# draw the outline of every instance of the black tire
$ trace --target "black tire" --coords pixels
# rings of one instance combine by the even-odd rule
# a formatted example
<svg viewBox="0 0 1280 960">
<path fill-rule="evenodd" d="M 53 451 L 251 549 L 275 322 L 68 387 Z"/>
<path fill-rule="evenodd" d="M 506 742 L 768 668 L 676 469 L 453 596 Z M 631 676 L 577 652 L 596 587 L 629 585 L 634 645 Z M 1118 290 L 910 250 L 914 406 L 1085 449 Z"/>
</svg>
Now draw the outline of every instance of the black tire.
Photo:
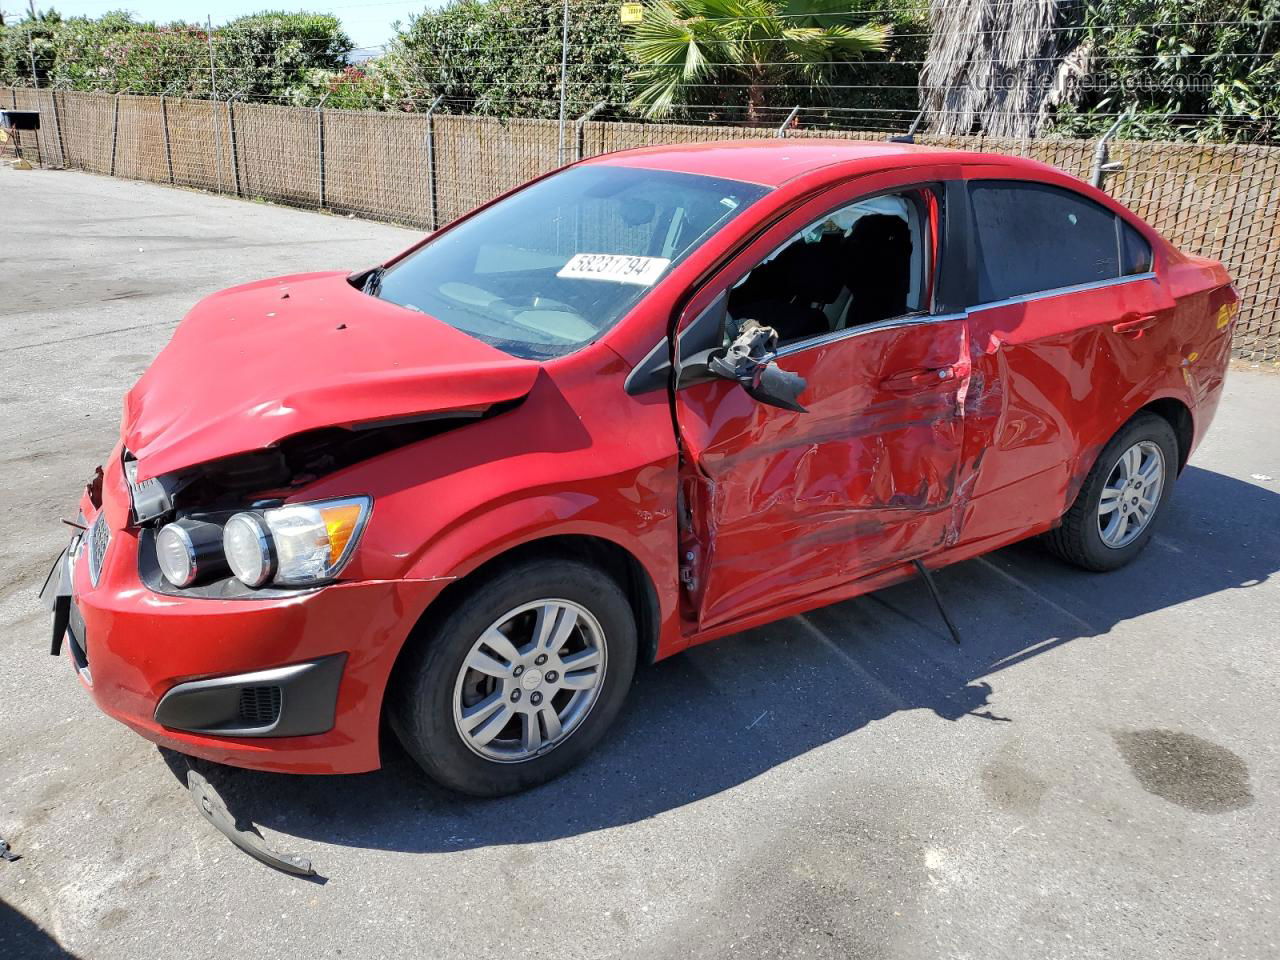
<svg viewBox="0 0 1280 960">
<path fill-rule="evenodd" d="M 1044 535 L 1043 540 L 1049 550 L 1064 561 L 1091 571 L 1103 572 L 1117 569 L 1131 562 L 1149 542 L 1173 487 L 1179 464 L 1178 443 L 1173 429 L 1165 419 L 1155 414 L 1143 413 L 1128 422 L 1102 450 L 1070 509 L 1064 515 L 1060 526 Z M 1141 441 L 1150 441 L 1158 445 L 1164 458 L 1164 479 L 1154 515 L 1139 535 L 1124 547 L 1113 548 L 1104 543 L 1099 529 L 1097 513 L 1102 492 L 1122 453 Z"/>
<path fill-rule="evenodd" d="M 412 638 L 397 671 L 396 685 L 390 692 L 388 720 L 403 746 L 431 778 L 448 788 L 469 795 L 491 797 L 518 792 L 550 780 L 566 772 L 592 750 L 615 719 L 628 693 L 636 666 L 637 638 L 634 615 L 623 591 L 611 577 L 587 563 L 569 559 L 542 559 L 509 566 L 470 588 L 429 631 Z M 606 650 L 604 675 L 598 695 L 589 711 L 558 745 L 530 759 L 503 763 L 479 755 L 466 744 L 454 720 L 454 688 L 463 664 L 477 639 L 502 615 L 525 604 L 548 598 L 568 600 L 588 610 L 600 625 Z"/>
</svg>

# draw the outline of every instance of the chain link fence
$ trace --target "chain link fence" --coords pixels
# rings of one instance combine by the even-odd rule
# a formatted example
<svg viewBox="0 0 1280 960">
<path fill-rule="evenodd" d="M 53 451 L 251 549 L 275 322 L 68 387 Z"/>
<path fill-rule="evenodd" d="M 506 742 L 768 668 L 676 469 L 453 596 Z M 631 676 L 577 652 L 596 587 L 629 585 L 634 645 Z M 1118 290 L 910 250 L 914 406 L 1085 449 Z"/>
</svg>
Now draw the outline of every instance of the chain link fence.
<svg viewBox="0 0 1280 960">
<path fill-rule="evenodd" d="M 41 112 L 39 134 L 21 134 L 11 146 L 32 162 L 378 219 L 428 229 L 446 224 L 479 204 L 558 165 L 561 129 L 556 121 L 348 110 L 0 87 L 0 105 Z M 1107 179 L 1106 189 L 1184 251 L 1226 263 L 1244 299 L 1234 345 L 1237 357 L 1258 361 L 1280 361 L 1280 147 L 1114 141 L 1109 158 L 1123 167 Z M 567 129 L 566 160 L 637 146 L 758 137 L 771 132 L 749 127 L 587 121 Z M 1094 141 L 925 135 L 917 142 L 1037 158 L 1085 180 L 1090 173 Z M 798 129 L 787 135 L 883 139 L 882 131 Z"/>
</svg>

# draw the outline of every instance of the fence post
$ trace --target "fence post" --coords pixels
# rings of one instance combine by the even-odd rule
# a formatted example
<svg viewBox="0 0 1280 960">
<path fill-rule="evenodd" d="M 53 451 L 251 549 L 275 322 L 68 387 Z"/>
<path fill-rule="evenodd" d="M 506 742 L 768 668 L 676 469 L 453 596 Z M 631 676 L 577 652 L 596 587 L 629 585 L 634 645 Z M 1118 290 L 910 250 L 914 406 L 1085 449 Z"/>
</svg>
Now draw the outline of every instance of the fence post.
<svg viewBox="0 0 1280 960">
<path fill-rule="evenodd" d="M 167 118 L 167 102 L 165 96 L 161 94 L 160 101 L 161 119 L 164 149 L 169 181 L 171 185 L 175 183 L 172 155 L 169 130 Z"/>
<path fill-rule="evenodd" d="M 584 148 L 585 129 L 585 123 L 607 105 L 607 101 L 600 101 L 595 104 L 575 121 L 574 137 L 575 145 L 575 162 L 581 160 Z"/>
<path fill-rule="evenodd" d="M 318 188 L 318 195 L 319 207 L 323 209 L 326 205 L 325 139 L 324 132 L 323 105 L 330 93 L 325 93 L 316 107 L 317 129 Z"/>
<path fill-rule="evenodd" d="M 114 177 L 116 162 L 119 119 L 119 112 L 120 94 L 117 93 L 114 97 L 113 126 L 112 134 L 110 164 L 109 169 L 109 175 Z"/>
<path fill-rule="evenodd" d="M 61 164 L 63 168 L 67 168 L 69 164 L 67 157 L 63 135 L 61 116 L 58 106 L 58 92 L 50 88 L 49 95 L 51 107 L 51 112 L 54 122 Z"/>
<path fill-rule="evenodd" d="M 1128 117 L 1127 111 L 1118 117 L 1108 130 L 1101 137 L 1096 145 L 1090 179 L 1090 184 L 1097 188 L 1102 190 L 1106 173 L 1120 169 L 1119 165 L 1108 163 L 1109 151 L 1108 142 L 1116 133 L 1122 124 Z"/>
<path fill-rule="evenodd" d="M 207 29 L 206 36 L 209 59 L 209 67 L 211 88 L 210 97 L 215 138 L 215 152 L 214 165 L 217 172 L 218 192 L 222 194 L 221 140 L 220 129 L 216 111 L 217 93 L 215 58 L 212 37 L 213 32 L 211 15 L 207 15 Z M 235 166 L 233 156 L 233 167 Z"/>
<path fill-rule="evenodd" d="M 567 79 L 568 48 L 569 10 L 569 0 L 563 0 L 562 13 L 562 53 L 560 77 L 559 106 L 559 132 L 558 165 L 562 167 L 565 163 L 566 135 L 566 101 Z"/>
<path fill-rule="evenodd" d="M 242 191 L 238 161 L 238 153 L 234 122 L 233 103 L 229 98 L 226 102 L 230 155 L 235 191 L 237 196 L 243 196 Z"/>
<path fill-rule="evenodd" d="M 427 158 L 427 172 L 428 180 L 429 214 L 428 225 L 430 230 L 435 231 L 438 227 L 438 205 L 437 178 L 435 164 L 434 135 L 434 113 L 443 98 L 442 93 L 434 99 L 425 113 L 426 121 L 425 146 Z"/>
</svg>

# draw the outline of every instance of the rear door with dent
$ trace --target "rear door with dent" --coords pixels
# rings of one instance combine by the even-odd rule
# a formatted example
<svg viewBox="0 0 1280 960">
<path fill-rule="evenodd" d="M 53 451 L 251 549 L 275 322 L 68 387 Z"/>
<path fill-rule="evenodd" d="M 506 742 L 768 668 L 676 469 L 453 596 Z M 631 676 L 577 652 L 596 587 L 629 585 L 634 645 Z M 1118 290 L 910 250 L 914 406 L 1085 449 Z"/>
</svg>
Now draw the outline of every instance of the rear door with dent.
<svg viewBox="0 0 1280 960">
<path fill-rule="evenodd" d="M 968 307 L 973 383 L 968 402 L 965 462 L 979 464 L 961 535 L 965 541 L 995 538 L 1046 525 L 1062 515 L 1099 450 L 1181 356 L 1174 332 L 1175 300 L 1152 264 L 1151 247 L 1125 219 L 1078 191 L 1033 180 L 1008 179 L 1004 170 L 977 167 L 966 170 L 973 221 L 975 287 Z"/>
<path fill-rule="evenodd" d="M 946 198 L 939 184 L 950 171 L 936 169 L 885 173 L 844 184 L 800 206 L 756 239 L 695 294 L 679 322 L 678 354 L 685 358 L 700 346 L 725 344 L 748 317 L 780 330 L 777 366 L 804 377 L 803 414 L 761 404 L 729 380 L 677 378 L 675 409 L 683 456 L 681 483 L 681 544 L 686 614 L 707 629 L 844 583 L 936 550 L 947 540 L 962 437 L 958 404 L 966 378 L 964 318 L 947 312 L 938 292 Z"/>
</svg>

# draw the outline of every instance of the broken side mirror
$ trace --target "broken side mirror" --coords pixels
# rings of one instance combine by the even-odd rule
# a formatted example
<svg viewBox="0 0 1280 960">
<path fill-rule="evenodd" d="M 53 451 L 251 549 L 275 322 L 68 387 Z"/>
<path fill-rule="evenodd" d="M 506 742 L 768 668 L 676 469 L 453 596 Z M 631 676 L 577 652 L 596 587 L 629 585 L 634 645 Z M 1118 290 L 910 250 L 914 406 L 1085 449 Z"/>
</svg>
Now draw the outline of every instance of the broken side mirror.
<svg viewBox="0 0 1280 960">
<path fill-rule="evenodd" d="M 715 376 L 738 382 L 751 397 L 759 402 L 795 412 L 807 412 L 806 408 L 799 404 L 797 398 L 807 385 L 806 381 L 797 374 L 783 370 L 774 365 L 778 336 L 776 330 L 748 318 L 743 323 L 740 332 L 726 350 L 714 352 L 707 360 L 707 371 Z"/>
</svg>

